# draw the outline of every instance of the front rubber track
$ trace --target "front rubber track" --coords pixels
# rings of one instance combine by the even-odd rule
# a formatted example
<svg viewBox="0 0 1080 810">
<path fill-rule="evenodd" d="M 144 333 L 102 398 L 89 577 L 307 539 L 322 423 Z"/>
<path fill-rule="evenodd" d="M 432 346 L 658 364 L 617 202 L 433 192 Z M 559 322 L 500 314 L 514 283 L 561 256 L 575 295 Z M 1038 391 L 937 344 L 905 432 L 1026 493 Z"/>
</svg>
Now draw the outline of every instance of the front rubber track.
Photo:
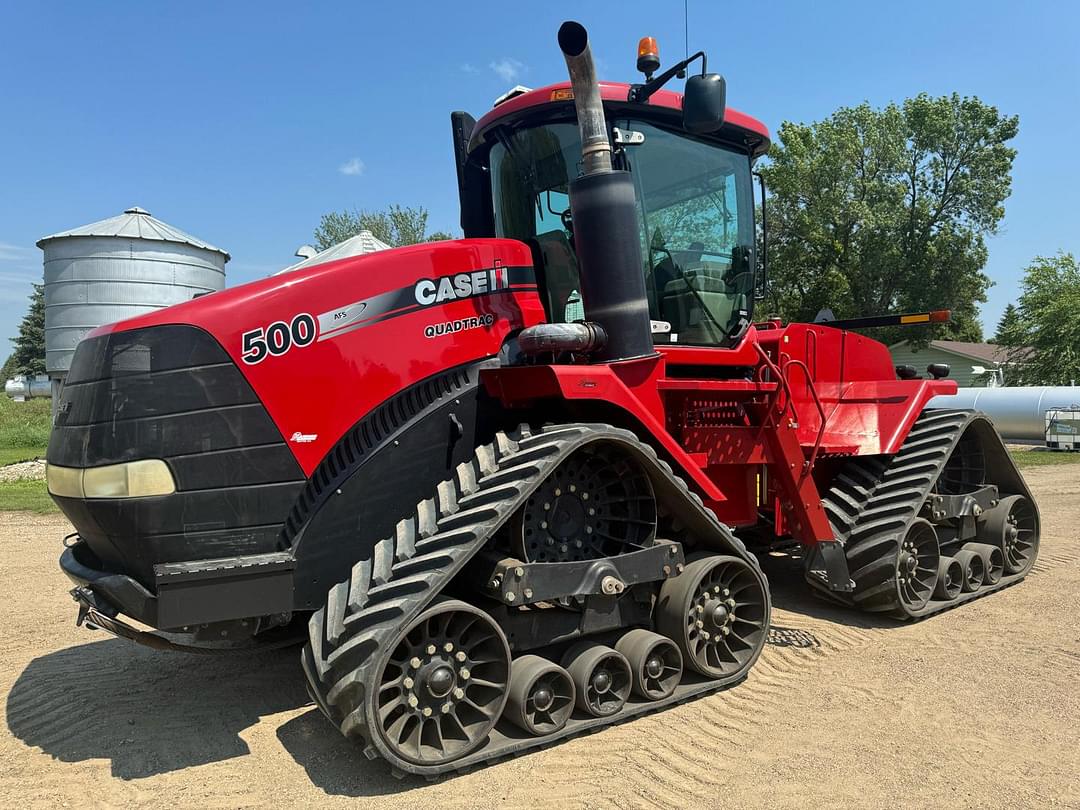
<svg viewBox="0 0 1080 810">
<path fill-rule="evenodd" d="M 354 565 L 346 580 L 330 589 L 325 607 L 312 616 L 302 661 L 312 699 L 342 733 L 359 743 L 368 758 L 383 757 L 398 771 L 433 776 L 525 750 L 588 728 L 573 722 L 556 735 L 515 742 L 513 746 L 487 744 L 464 758 L 439 766 L 416 765 L 398 758 L 387 747 L 373 718 L 374 684 L 382 663 L 406 628 L 554 469 L 574 451 L 598 442 L 613 445 L 635 459 L 651 478 L 658 503 L 677 516 L 687 543 L 740 557 L 760 576 L 767 597 L 767 583 L 758 562 L 657 454 L 631 432 L 603 424 L 562 424 L 537 429 L 523 426 L 512 432 L 500 432 L 493 443 L 476 448 L 473 459 L 458 466 L 454 478 L 439 485 L 433 496 L 419 502 L 415 510 L 398 523 L 394 534 L 376 544 L 370 556 Z M 753 660 L 733 678 L 689 686 L 675 700 L 742 680 Z M 615 722 L 627 715 L 625 711 L 603 722 Z"/>
</svg>

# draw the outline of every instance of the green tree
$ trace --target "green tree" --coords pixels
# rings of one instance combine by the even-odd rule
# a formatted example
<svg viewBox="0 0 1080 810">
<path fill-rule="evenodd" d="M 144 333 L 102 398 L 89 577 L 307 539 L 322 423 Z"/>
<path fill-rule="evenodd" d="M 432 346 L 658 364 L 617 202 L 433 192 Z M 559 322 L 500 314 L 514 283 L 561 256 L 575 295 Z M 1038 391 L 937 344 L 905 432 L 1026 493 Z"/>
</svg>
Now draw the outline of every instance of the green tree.
<svg viewBox="0 0 1080 810">
<path fill-rule="evenodd" d="M 45 372 L 45 313 L 44 286 L 40 284 L 33 284 L 33 291 L 29 297 L 30 305 L 27 313 L 22 320 L 17 337 L 13 338 L 14 350 L 0 370 L 0 379 L 5 380 L 16 374 L 36 374 Z"/>
<path fill-rule="evenodd" d="M 348 239 L 367 229 L 378 239 L 394 247 L 453 238 L 451 234 L 444 232 L 426 233 L 428 213 L 424 206 L 412 207 L 392 204 L 384 211 L 370 211 L 360 210 L 333 212 L 323 215 L 314 233 L 315 246 L 321 251 Z"/>
<path fill-rule="evenodd" d="M 824 306 L 840 317 L 943 308 L 953 309 L 953 323 L 938 327 L 940 336 L 966 340 L 982 340 L 977 308 L 991 282 L 982 271 L 988 256 L 984 237 L 997 231 L 1011 187 L 1011 170 L 1016 151 L 1007 145 L 1018 131 L 1018 118 L 1005 116 L 977 99 L 954 95 L 934 98 L 925 94 L 877 110 L 868 104 L 838 109 L 829 119 L 809 124 L 783 122 L 763 173 L 770 189 L 770 309 L 789 319 L 810 320 Z M 926 330 L 875 330 L 875 338 L 928 340 Z"/>
<path fill-rule="evenodd" d="M 1011 376 L 1006 372 L 1010 385 L 1068 385 L 1080 380 L 1080 268 L 1072 253 L 1059 253 L 1053 257 L 1037 256 L 1026 270 L 1016 316 L 999 337 L 999 341 L 1007 348 L 1008 358 L 1014 369 Z"/>
<path fill-rule="evenodd" d="M 991 342 L 1004 345 L 1007 335 L 1017 328 L 1020 315 L 1019 311 L 1014 304 L 1010 303 L 1005 309 L 999 322 Z"/>
</svg>

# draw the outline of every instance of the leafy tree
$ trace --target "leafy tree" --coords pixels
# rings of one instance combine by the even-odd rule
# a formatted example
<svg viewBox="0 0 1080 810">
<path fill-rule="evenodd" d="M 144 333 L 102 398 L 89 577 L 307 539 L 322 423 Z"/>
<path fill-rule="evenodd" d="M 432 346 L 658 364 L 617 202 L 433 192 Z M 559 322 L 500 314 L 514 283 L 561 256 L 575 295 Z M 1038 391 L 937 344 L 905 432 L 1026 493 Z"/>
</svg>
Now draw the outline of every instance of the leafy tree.
<svg viewBox="0 0 1080 810">
<path fill-rule="evenodd" d="M 1009 362 L 1016 365 L 1008 383 L 1019 385 L 1068 385 L 1080 379 L 1080 287 L 1080 267 L 1072 253 L 1059 253 L 1053 257 L 1036 257 L 1026 270 L 1016 316 L 997 338 L 1007 349 Z"/>
<path fill-rule="evenodd" d="M 1011 170 L 1016 151 L 1006 145 L 1018 131 L 1018 118 L 1005 116 L 976 98 L 954 95 L 935 98 L 925 94 L 877 110 L 866 103 L 837 110 L 829 119 L 809 124 L 784 122 L 762 172 L 772 193 L 769 201 L 771 309 L 789 319 L 810 319 L 825 306 L 841 317 L 942 308 L 953 309 L 953 323 L 939 327 L 941 336 L 965 340 L 982 340 L 977 308 L 991 282 L 982 271 L 988 256 L 984 237 L 997 231 L 1011 187 Z M 909 329 L 874 330 L 878 339 L 926 341 L 930 335 Z"/>
<path fill-rule="evenodd" d="M 1016 306 L 1010 303 L 1005 309 L 999 322 L 994 336 L 992 342 L 998 344 L 1004 344 L 1007 335 L 1018 327 L 1018 322 L 1020 318 L 1020 313 Z"/>
<path fill-rule="evenodd" d="M 36 374 L 45 372 L 45 315 L 44 286 L 40 284 L 33 284 L 33 291 L 29 297 L 30 305 L 27 313 L 22 320 L 17 337 L 13 338 L 14 350 L 0 370 L 0 378 L 5 380 L 17 374 Z"/>
<path fill-rule="evenodd" d="M 352 237 L 367 229 L 378 239 L 394 247 L 453 238 L 451 234 L 443 232 L 426 233 L 428 213 L 424 207 L 403 207 L 392 203 L 385 211 L 370 211 L 360 210 L 333 212 L 323 215 L 314 233 L 315 246 L 321 251 Z"/>
</svg>

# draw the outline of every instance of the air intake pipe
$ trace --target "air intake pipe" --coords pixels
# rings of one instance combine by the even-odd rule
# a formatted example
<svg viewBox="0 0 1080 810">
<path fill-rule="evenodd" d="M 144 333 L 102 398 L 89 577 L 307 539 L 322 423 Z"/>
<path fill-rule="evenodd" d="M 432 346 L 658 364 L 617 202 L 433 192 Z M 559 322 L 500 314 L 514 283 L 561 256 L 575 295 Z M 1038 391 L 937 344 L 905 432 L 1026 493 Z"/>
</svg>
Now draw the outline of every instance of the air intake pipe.
<svg viewBox="0 0 1080 810">
<path fill-rule="evenodd" d="M 611 146 L 586 30 L 579 23 L 568 21 L 559 28 L 558 41 L 565 58 L 573 90 L 582 146 L 582 175 L 569 183 L 569 194 L 575 249 L 579 266 L 581 295 L 587 321 L 600 323 L 608 339 L 592 357 L 596 361 L 609 362 L 655 355 L 646 295 L 634 187 L 630 173 L 612 169 Z"/>
</svg>

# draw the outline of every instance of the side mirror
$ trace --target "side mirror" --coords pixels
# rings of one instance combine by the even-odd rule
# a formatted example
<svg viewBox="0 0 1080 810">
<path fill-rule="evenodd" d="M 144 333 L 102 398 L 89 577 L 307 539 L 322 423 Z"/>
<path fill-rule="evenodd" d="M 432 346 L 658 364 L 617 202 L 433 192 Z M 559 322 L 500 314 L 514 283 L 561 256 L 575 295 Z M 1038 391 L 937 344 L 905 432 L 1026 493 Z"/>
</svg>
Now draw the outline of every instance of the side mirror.
<svg viewBox="0 0 1080 810">
<path fill-rule="evenodd" d="M 717 131 L 723 125 L 726 103 L 726 82 L 720 74 L 712 74 L 692 75 L 686 82 L 683 98 L 683 119 L 685 130 L 695 134 L 705 134 Z"/>
</svg>

